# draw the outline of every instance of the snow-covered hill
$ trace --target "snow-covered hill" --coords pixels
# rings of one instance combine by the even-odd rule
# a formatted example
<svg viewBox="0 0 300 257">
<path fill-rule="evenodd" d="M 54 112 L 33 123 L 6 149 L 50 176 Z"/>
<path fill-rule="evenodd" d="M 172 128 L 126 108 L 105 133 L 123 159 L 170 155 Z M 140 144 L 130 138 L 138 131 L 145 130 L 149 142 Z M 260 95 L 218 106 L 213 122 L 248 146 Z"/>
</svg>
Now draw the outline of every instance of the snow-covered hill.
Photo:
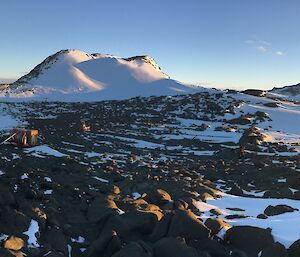
<svg viewBox="0 0 300 257">
<path fill-rule="evenodd" d="M 111 55 L 95 54 L 91 54 L 77 50 L 62 50 L 47 58 L 40 64 L 35 67 L 31 72 L 19 79 L 9 87 L 5 87 L 0 90 L 0 97 L 11 98 L 28 98 L 71 101 L 76 100 L 91 101 L 113 99 L 124 99 L 137 96 L 166 95 L 173 95 L 196 92 L 197 88 L 186 85 L 169 78 L 167 74 L 163 73 L 158 65 L 151 56 L 137 56 L 129 58 L 123 58 Z"/>
<path fill-rule="evenodd" d="M 300 83 L 298 84 L 289 86 L 285 86 L 280 88 L 276 88 L 276 87 L 269 91 L 269 95 L 273 95 L 277 97 L 283 98 L 287 98 L 287 99 L 296 101 L 300 101 Z"/>
</svg>

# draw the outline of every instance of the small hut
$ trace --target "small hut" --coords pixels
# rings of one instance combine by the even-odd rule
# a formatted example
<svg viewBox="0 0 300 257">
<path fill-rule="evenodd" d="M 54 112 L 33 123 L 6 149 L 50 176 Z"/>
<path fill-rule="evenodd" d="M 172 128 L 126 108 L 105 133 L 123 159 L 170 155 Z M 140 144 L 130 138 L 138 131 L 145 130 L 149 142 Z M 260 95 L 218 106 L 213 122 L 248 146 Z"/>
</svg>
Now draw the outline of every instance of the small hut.
<svg viewBox="0 0 300 257">
<path fill-rule="evenodd" d="M 20 147 L 32 147 L 37 145 L 38 143 L 38 130 L 29 129 L 15 128 L 17 129 L 13 129 L 11 133 L 11 137 L 10 141 Z"/>
</svg>

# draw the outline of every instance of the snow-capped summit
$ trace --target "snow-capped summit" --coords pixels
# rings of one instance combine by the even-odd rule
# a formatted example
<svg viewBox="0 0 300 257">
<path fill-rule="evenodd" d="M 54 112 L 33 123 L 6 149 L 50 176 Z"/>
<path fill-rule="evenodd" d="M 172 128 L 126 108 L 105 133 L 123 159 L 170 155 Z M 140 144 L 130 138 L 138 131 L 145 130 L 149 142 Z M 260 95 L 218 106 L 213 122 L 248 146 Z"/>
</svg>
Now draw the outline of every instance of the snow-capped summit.
<svg viewBox="0 0 300 257">
<path fill-rule="evenodd" d="M 183 84 L 170 78 L 168 75 L 162 72 L 159 66 L 151 56 L 136 56 L 128 58 L 123 58 L 112 55 L 104 54 L 91 54 L 78 50 L 61 50 L 47 58 L 27 74 L 19 79 L 9 87 L 0 91 L 0 97 L 19 98 L 28 98 L 56 100 L 76 100 L 91 101 L 111 99 L 124 99 L 137 96 L 166 95 L 172 95 L 195 92 L 197 88 Z"/>
</svg>

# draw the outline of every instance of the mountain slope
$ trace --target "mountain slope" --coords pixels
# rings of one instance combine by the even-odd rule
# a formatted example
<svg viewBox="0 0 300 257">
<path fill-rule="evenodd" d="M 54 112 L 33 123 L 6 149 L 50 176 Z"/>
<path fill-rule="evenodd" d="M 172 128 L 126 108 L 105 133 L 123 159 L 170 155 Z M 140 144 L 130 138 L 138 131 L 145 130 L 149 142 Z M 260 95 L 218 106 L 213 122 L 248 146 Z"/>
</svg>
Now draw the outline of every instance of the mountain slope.
<svg viewBox="0 0 300 257">
<path fill-rule="evenodd" d="M 149 56 L 138 56 L 127 58 L 122 58 L 110 55 L 96 54 L 89 54 L 85 52 L 77 50 L 62 50 L 47 58 L 40 64 L 35 67 L 31 72 L 19 79 L 8 88 L 6 88 L 0 92 L 0 97 L 19 98 L 47 98 L 53 100 L 59 100 L 66 99 L 66 94 L 69 100 L 90 100 L 123 99 L 138 96 L 165 95 L 174 95 L 184 93 L 192 93 L 196 91 L 196 88 L 185 85 L 169 78 L 169 76 L 162 72 L 160 68 L 154 60 Z"/>
<path fill-rule="evenodd" d="M 291 100 L 295 100 L 299 101 L 300 99 L 300 83 L 297 83 L 299 84 L 289 86 L 285 86 L 281 88 L 278 88 L 274 87 L 271 91 L 270 89 L 269 93 L 278 95 L 279 96 L 286 98 L 288 98 Z"/>
</svg>

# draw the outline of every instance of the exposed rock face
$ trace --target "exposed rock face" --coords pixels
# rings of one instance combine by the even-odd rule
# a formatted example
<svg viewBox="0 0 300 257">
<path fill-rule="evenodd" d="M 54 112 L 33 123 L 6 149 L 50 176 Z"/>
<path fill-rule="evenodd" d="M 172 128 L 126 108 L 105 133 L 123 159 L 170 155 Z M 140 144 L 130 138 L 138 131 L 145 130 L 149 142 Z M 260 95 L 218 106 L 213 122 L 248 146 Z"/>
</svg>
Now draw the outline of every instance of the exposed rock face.
<svg viewBox="0 0 300 257">
<path fill-rule="evenodd" d="M 255 96 L 262 97 L 266 96 L 267 91 L 255 89 L 248 89 L 244 91 L 242 91 L 242 93 Z"/>
</svg>

